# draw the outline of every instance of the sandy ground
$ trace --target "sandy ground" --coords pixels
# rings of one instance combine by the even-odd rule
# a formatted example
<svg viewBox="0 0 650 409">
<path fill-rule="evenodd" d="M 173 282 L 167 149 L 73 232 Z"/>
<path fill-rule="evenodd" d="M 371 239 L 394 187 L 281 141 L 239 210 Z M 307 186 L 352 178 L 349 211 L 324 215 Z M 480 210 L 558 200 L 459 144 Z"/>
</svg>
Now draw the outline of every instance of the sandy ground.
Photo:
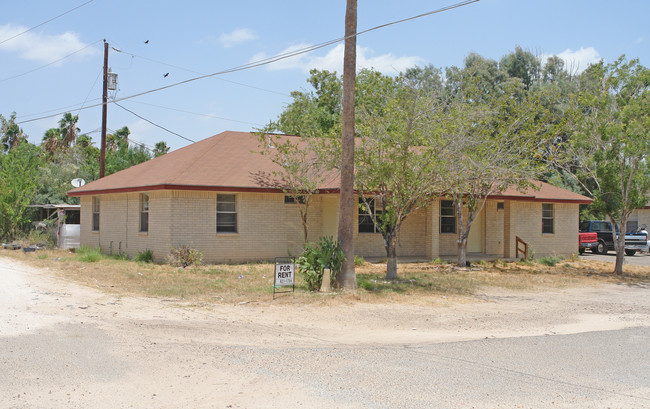
<svg viewBox="0 0 650 409">
<path fill-rule="evenodd" d="M 265 304 L 190 306 L 171 300 L 114 296 L 58 279 L 48 273 L 0 256 L 0 386 L 0 407 L 8 408 L 223 407 L 269 408 L 274 407 L 332 407 L 327 396 L 317 396 L 303 385 L 287 384 L 264 374 L 252 357 L 259 351 L 281 351 L 285 348 L 335 348 L 412 346 L 474 340 L 578 333 L 650 326 L 650 295 L 648 286 L 608 285 L 534 293 L 486 290 L 470 302 L 437 307 L 365 304 L 326 306 L 275 305 L 271 300 Z M 344 408 L 366 407 L 360 403 L 348 402 Z M 326 369 L 311 361 L 315 373 Z M 284 365 L 281 359 L 268 365 Z"/>
</svg>

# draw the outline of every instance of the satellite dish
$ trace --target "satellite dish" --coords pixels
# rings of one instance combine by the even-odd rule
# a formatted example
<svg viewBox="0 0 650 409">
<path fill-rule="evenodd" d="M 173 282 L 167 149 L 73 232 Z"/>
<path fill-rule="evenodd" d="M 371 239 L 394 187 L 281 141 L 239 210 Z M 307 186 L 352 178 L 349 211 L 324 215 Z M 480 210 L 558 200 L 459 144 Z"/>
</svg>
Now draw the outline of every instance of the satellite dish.
<svg viewBox="0 0 650 409">
<path fill-rule="evenodd" d="M 76 178 L 71 181 L 72 186 L 76 188 L 79 187 L 84 186 L 86 182 L 84 179 L 80 178 Z"/>
</svg>

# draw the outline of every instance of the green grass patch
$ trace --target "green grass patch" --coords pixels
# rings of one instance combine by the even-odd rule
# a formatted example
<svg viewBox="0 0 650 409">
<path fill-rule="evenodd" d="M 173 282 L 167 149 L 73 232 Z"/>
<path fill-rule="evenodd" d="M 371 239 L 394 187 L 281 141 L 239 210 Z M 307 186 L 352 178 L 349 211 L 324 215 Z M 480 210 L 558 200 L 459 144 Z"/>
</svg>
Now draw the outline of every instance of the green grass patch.
<svg viewBox="0 0 650 409">
<path fill-rule="evenodd" d="M 542 257 L 536 260 L 536 262 L 543 265 L 552 267 L 559 263 L 561 261 L 559 258 L 552 256 L 545 256 L 547 257 Z"/>
<path fill-rule="evenodd" d="M 78 260 L 88 263 L 92 263 L 97 262 L 103 259 L 104 257 L 99 248 L 95 247 L 82 246 L 75 251 Z"/>
<path fill-rule="evenodd" d="M 418 273 L 405 275 L 405 278 L 399 278 L 396 280 L 386 280 L 384 275 L 376 274 L 357 274 L 357 281 L 358 288 L 377 294 L 422 294 L 427 293 L 461 295 L 465 295 L 472 294 L 479 285 L 479 281 L 475 280 L 470 276 L 455 273 L 437 272 L 435 273 Z"/>
</svg>

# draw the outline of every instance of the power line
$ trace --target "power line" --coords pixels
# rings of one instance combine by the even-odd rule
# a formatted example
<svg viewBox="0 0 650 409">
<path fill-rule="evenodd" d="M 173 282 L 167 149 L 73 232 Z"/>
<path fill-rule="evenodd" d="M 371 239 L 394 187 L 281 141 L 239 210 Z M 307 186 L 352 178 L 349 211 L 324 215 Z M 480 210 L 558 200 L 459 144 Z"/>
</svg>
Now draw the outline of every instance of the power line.
<svg viewBox="0 0 650 409">
<path fill-rule="evenodd" d="M 174 108 L 153 104 L 143 102 L 134 100 L 130 100 L 127 102 L 135 103 L 143 105 L 146 105 L 159 108 L 179 112 L 200 116 L 222 120 L 250 125 L 257 126 L 264 126 L 264 124 L 254 123 L 250 122 L 231 119 L 208 114 L 198 113 L 190 111 Z"/>
<path fill-rule="evenodd" d="M 100 77 L 103 73 L 103 69 L 102 71 L 101 69 L 97 76 L 86 97 L 86 98 L 77 112 L 77 115 L 79 115 L 79 113 L 83 108 L 83 107 L 86 103 L 91 93 L 98 81 Z"/>
<path fill-rule="evenodd" d="M 20 77 L 50 66 L 70 57 L 75 54 L 84 50 L 92 46 L 103 40 L 98 40 L 88 45 L 61 58 L 44 65 L 23 73 L 2 79 L 0 79 L 0 82 L 2 82 Z"/>
<path fill-rule="evenodd" d="M 144 95 L 160 91 L 199 80 L 220 75 L 246 70 L 270 64 L 285 59 L 320 49 L 339 42 L 344 41 L 346 37 L 336 38 L 316 45 L 306 47 L 249 63 L 232 68 L 192 78 L 168 85 L 113 100 L 114 103 Z M 377 26 L 355 33 L 348 37 L 361 35 L 375 30 L 404 22 L 447 11 L 481 1 L 479 0 L 466 0 L 461 2 L 432 11 L 414 16 L 398 20 Z M 16 124 L 31 122 L 64 114 L 65 112 L 17 122 Z M 82 108 L 87 109 L 104 105 L 101 103 Z"/>
<path fill-rule="evenodd" d="M 200 75 L 206 75 L 205 73 L 199 72 L 191 69 L 185 68 L 180 66 L 159 61 L 135 54 L 114 47 L 110 47 L 116 52 L 129 55 L 133 58 L 139 58 L 148 61 L 166 66 L 188 72 Z M 267 89 L 243 83 L 225 79 L 219 77 L 215 77 L 215 79 L 226 82 L 246 87 L 263 91 L 279 95 L 286 96 L 291 96 L 287 94 L 277 91 Z"/>
<path fill-rule="evenodd" d="M 145 121 L 155 126 L 179 137 L 190 142 L 196 142 L 196 141 L 188 138 L 175 132 L 168 129 L 149 120 L 126 108 L 114 101 L 113 102 L 114 104 L 128 112 Z"/>
<path fill-rule="evenodd" d="M 44 22 L 30 28 L 24 31 L 4 40 L 0 41 L 0 45 L 13 39 L 46 24 L 67 14 L 92 2 L 95 0 L 90 0 L 78 6 L 63 13 Z"/>
</svg>

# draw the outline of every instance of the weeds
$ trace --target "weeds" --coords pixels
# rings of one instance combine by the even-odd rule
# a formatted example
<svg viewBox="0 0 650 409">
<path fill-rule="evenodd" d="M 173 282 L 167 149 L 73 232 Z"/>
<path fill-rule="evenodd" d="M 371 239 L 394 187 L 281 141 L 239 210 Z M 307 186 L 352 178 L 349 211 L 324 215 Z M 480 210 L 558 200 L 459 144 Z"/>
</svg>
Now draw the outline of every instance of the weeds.
<svg viewBox="0 0 650 409">
<path fill-rule="evenodd" d="M 537 258 L 537 263 L 547 266 L 551 267 L 556 265 L 557 264 L 561 261 L 559 258 L 552 256 L 545 256 L 547 257 L 542 257 L 538 259 Z"/>
<path fill-rule="evenodd" d="M 99 248 L 97 247 L 82 246 L 76 250 L 76 254 L 78 259 L 83 262 L 90 263 L 98 262 L 100 260 L 104 258 Z"/>
<path fill-rule="evenodd" d="M 186 245 L 184 245 L 177 248 L 172 248 L 167 258 L 169 264 L 175 267 L 187 267 L 193 265 L 201 265 L 203 258 L 203 253 L 198 250 L 191 248 Z"/>
<path fill-rule="evenodd" d="M 138 252 L 134 259 L 136 262 L 140 262 L 149 263 L 153 262 L 153 251 L 149 249 L 146 249 L 146 250 Z"/>
</svg>

